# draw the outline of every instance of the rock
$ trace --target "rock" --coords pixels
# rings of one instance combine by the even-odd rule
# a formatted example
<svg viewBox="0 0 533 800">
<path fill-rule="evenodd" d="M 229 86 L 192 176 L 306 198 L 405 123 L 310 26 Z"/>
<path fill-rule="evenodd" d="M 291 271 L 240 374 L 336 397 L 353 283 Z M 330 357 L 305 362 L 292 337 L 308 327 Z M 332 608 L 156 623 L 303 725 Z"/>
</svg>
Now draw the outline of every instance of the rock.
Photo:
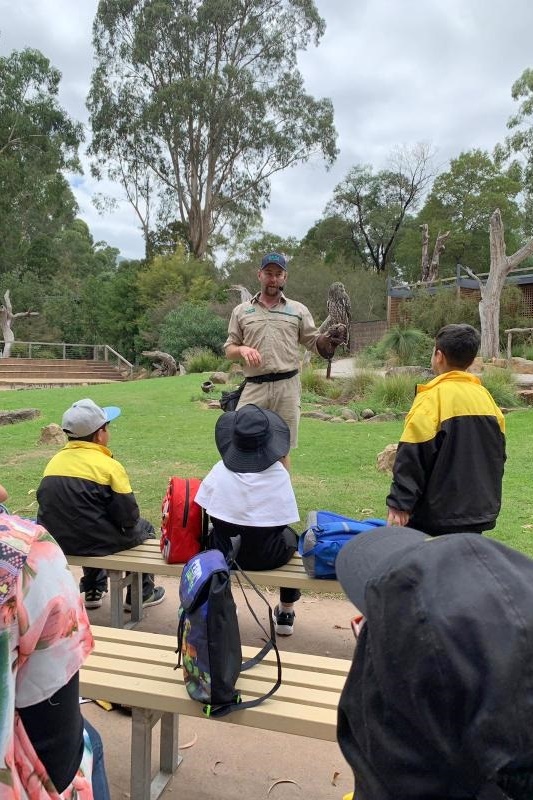
<svg viewBox="0 0 533 800">
<path fill-rule="evenodd" d="M 383 451 L 378 454 L 377 459 L 377 468 L 381 471 L 385 471 L 392 470 L 395 458 L 398 445 L 396 444 L 388 444 Z"/>
<path fill-rule="evenodd" d="M 348 424 L 354 424 L 358 422 L 358 420 L 356 419 L 347 419 L 344 421 Z"/>
<path fill-rule="evenodd" d="M 228 381 L 228 374 L 223 372 L 215 372 L 210 376 L 210 380 L 215 384 L 226 384 Z"/>
<path fill-rule="evenodd" d="M 217 400 L 209 400 L 206 406 L 210 409 L 221 410 L 220 402 Z"/>
<path fill-rule="evenodd" d="M 369 419 L 375 416 L 375 412 L 371 409 L 369 408 L 365 408 L 361 413 L 361 417 L 364 419 Z"/>
<path fill-rule="evenodd" d="M 518 397 L 524 402 L 528 405 L 533 405 L 533 389 L 524 389 L 517 392 Z"/>
<path fill-rule="evenodd" d="M 422 377 L 426 379 L 435 377 L 433 371 L 429 368 L 414 365 L 412 366 L 396 366 L 388 368 L 385 372 L 385 376 L 388 377 L 398 375 L 413 375 Z"/>
<path fill-rule="evenodd" d="M 332 415 L 323 412 L 317 411 L 305 411 L 301 413 L 301 417 L 312 418 L 327 421 L 331 419 Z"/>
<path fill-rule="evenodd" d="M 511 369 L 515 372 L 523 374 L 533 374 L 533 361 L 524 358 L 518 357 L 512 357 L 510 365 Z"/>
<path fill-rule="evenodd" d="M 387 412 L 387 413 L 376 414 L 372 417 L 366 419 L 366 422 L 370 422 L 372 423 L 377 422 L 392 421 L 402 419 L 407 415 L 404 413 Z"/>
<path fill-rule="evenodd" d="M 334 423 L 342 423 L 345 421 L 342 417 L 338 416 L 334 416 L 329 419 L 329 422 Z"/>
<path fill-rule="evenodd" d="M 142 380 L 146 379 L 150 377 L 150 373 L 147 369 L 143 368 L 140 368 L 134 377 L 134 380 Z"/>
<path fill-rule="evenodd" d="M 19 409 L 21 410 L 9 411 L 0 411 L 0 425 L 6 425 L 34 419 L 40 416 L 40 411 L 37 409 Z"/>
<path fill-rule="evenodd" d="M 358 418 L 357 414 L 352 409 L 348 408 L 342 408 L 340 416 L 345 420 L 356 421 Z"/>
<path fill-rule="evenodd" d="M 55 423 L 51 423 L 48 425 L 43 427 L 37 444 L 51 444 L 64 445 L 67 441 L 67 437 L 59 425 Z"/>
<path fill-rule="evenodd" d="M 237 375 L 239 376 L 244 375 L 244 371 L 242 366 L 239 362 L 235 362 L 230 366 L 229 370 L 229 374 L 232 376 Z"/>
</svg>

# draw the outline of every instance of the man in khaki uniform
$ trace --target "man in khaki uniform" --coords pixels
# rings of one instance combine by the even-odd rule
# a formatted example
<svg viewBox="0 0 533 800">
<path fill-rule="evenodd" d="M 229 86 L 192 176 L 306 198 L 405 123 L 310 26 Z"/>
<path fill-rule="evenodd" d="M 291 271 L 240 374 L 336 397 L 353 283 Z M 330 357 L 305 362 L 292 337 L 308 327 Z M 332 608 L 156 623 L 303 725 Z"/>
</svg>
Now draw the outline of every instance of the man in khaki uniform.
<svg viewBox="0 0 533 800">
<path fill-rule="evenodd" d="M 229 324 L 228 337 L 224 345 L 226 356 L 232 360 L 243 360 L 246 383 L 237 408 L 250 403 L 278 413 L 289 426 L 291 448 L 297 447 L 301 388 L 299 372 L 300 344 L 326 358 L 331 358 L 337 345 L 346 340 L 345 326 L 338 326 L 321 335 L 316 327 L 309 309 L 303 304 L 285 297 L 283 291 L 287 278 L 287 264 L 283 255 L 269 252 L 262 260 L 258 275 L 261 290 L 250 300 L 240 304 L 233 310 Z M 288 468 L 289 462 L 288 455 L 284 462 Z"/>
</svg>

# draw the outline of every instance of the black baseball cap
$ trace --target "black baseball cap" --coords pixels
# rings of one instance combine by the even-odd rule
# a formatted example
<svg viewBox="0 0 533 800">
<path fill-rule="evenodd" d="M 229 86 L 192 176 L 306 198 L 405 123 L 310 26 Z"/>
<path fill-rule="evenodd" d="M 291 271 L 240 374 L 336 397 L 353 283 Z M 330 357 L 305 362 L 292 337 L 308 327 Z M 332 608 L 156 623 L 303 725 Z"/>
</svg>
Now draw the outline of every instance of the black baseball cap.
<svg viewBox="0 0 533 800">
<path fill-rule="evenodd" d="M 260 269 L 263 269 L 270 265 L 277 266 L 286 271 L 287 271 L 287 267 L 286 258 L 282 255 L 278 253 L 272 252 L 263 257 L 261 263 Z"/>
</svg>

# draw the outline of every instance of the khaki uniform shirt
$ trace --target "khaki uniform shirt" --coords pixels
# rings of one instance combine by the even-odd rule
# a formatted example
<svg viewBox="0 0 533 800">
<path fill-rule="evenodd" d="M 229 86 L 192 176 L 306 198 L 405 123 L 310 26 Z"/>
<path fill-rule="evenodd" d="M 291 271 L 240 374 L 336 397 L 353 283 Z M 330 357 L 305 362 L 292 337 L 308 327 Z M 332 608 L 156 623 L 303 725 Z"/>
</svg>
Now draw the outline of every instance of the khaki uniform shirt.
<svg viewBox="0 0 533 800">
<path fill-rule="evenodd" d="M 244 367 L 244 373 L 246 377 L 265 374 L 291 371 L 299 368 L 299 344 L 303 345 L 306 349 L 316 349 L 316 340 L 320 334 L 307 307 L 301 303 L 287 298 L 282 294 L 280 300 L 274 307 L 268 308 L 259 303 L 259 292 L 249 301 L 240 304 L 233 309 L 228 328 L 228 337 L 224 346 L 235 345 L 243 345 L 257 349 L 263 359 L 260 367 Z"/>
</svg>

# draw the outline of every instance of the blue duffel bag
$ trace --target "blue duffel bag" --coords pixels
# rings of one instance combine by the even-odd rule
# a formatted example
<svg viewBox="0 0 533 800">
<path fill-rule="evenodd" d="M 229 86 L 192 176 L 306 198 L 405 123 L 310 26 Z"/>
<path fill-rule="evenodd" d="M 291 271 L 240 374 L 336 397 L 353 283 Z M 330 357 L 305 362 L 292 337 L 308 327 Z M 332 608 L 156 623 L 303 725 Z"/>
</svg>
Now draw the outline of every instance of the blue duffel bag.
<svg viewBox="0 0 533 800">
<path fill-rule="evenodd" d="M 345 543 L 351 540 L 353 536 L 387 524 L 384 519 L 374 518 L 363 520 L 356 520 L 328 511 L 321 510 L 310 512 L 307 519 L 307 527 L 304 533 L 300 535 L 298 549 L 302 557 L 305 570 L 310 577 L 336 579 L 335 563 L 336 557 Z"/>
</svg>

